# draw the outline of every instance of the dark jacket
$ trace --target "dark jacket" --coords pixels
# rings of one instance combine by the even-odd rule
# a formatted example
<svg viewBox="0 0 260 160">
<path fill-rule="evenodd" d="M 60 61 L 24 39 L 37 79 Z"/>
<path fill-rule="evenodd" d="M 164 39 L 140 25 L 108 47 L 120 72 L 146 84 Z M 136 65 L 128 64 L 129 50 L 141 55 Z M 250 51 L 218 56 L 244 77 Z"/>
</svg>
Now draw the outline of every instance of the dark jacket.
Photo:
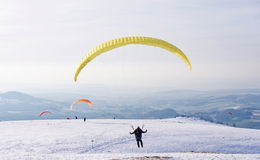
<svg viewBox="0 0 260 160">
<path fill-rule="evenodd" d="M 136 141 L 141 140 L 142 136 L 142 133 L 146 133 L 147 131 L 148 130 L 144 131 L 139 127 L 137 128 L 132 132 L 129 133 L 131 134 L 135 134 L 136 140 L 138 140 Z"/>
</svg>

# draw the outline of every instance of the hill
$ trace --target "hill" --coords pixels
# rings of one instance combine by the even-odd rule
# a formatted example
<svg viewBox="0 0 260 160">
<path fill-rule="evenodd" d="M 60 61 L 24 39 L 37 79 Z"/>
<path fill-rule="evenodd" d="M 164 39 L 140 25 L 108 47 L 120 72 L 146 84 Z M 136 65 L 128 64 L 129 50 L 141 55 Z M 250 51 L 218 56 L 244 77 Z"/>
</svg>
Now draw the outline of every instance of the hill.
<svg viewBox="0 0 260 160">
<path fill-rule="evenodd" d="M 229 90 L 207 91 L 179 90 L 173 90 L 151 93 L 126 94 L 127 93 L 113 91 L 112 94 L 105 94 L 103 89 L 99 92 L 93 92 L 93 95 L 87 94 L 61 93 L 57 94 L 51 93 L 39 95 L 36 97 L 24 93 L 12 91 L 0 94 L 0 120 L 26 120 L 41 119 L 38 115 L 42 110 L 49 110 L 55 114 L 48 116 L 49 119 L 65 119 L 66 117 L 70 117 L 105 118 L 138 119 L 150 119 L 173 118 L 177 116 L 195 117 L 212 122 L 233 126 L 247 128 L 253 128 L 260 129 L 260 89 Z M 91 108 L 79 103 L 73 110 L 69 110 L 72 101 L 79 98 L 86 98 L 91 100 L 95 104 Z M 46 98 L 37 98 L 41 96 Z"/>
<path fill-rule="evenodd" d="M 0 94 L 0 120 L 22 120 L 37 119 L 41 118 L 37 115 L 41 112 L 45 110 L 50 110 L 55 113 L 56 113 L 56 118 L 60 116 L 60 114 L 63 109 L 65 105 L 65 103 L 45 99 L 32 96 L 31 95 L 15 91 L 9 91 L 11 92 L 7 92 Z"/>
</svg>

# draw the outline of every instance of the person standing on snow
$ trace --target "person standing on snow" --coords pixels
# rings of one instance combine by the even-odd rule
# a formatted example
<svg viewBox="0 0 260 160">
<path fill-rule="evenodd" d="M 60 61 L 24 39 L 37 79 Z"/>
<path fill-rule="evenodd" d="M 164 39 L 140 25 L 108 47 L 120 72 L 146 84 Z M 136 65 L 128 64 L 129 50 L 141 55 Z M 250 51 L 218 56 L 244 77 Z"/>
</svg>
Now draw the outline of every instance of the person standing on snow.
<svg viewBox="0 0 260 160">
<path fill-rule="evenodd" d="M 148 130 L 143 131 L 139 126 L 132 132 L 129 133 L 131 134 L 135 134 L 135 136 L 137 143 L 138 148 L 140 148 L 140 144 L 138 143 L 141 143 L 141 147 L 143 147 L 142 137 L 142 133 L 146 133 L 147 131 Z"/>
</svg>

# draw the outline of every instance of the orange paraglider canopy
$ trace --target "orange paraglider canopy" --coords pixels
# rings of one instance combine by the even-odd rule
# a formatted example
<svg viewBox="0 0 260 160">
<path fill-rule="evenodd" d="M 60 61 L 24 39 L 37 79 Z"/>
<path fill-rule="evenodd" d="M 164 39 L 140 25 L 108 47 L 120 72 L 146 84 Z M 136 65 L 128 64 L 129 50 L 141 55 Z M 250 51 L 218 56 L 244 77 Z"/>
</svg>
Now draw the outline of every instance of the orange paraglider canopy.
<svg viewBox="0 0 260 160">
<path fill-rule="evenodd" d="M 48 113 L 49 114 L 53 114 L 49 111 L 44 111 L 40 113 L 39 116 L 43 116 L 41 115 Z"/>
<path fill-rule="evenodd" d="M 90 100 L 84 99 L 78 99 L 76 100 L 71 104 L 70 109 L 72 110 L 74 105 L 79 102 L 83 102 L 88 104 L 88 106 L 92 106 L 93 104 Z"/>
</svg>

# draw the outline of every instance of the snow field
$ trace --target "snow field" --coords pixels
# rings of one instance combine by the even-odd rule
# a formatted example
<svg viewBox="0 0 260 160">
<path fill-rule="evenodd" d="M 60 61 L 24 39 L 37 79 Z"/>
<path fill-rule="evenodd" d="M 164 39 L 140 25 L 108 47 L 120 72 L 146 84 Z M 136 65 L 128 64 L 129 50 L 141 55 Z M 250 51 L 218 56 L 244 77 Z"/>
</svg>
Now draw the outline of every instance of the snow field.
<svg viewBox="0 0 260 160">
<path fill-rule="evenodd" d="M 0 160 L 15 159 L 60 159 L 64 160 L 83 159 L 120 159 L 132 157 L 143 157 L 148 156 L 159 159 L 163 157 L 174 159 L 260 159 L 260 130 L 236 128 L 215 124 L 191 118 L 176 118 L 172 119 L 152 120 L 130 120 L 96 119 L 88 120 L 84 123 L 82 119 L 74 120 L 45 120 L 23 121 L 12 121 L 0 122 Z M 134 135 L 129 134 L 132 125 L 135 127 L 144 125 L 144 129 L 149 131 L 143 135 L 144 148 L 137 148 Z"/>
</svg>

